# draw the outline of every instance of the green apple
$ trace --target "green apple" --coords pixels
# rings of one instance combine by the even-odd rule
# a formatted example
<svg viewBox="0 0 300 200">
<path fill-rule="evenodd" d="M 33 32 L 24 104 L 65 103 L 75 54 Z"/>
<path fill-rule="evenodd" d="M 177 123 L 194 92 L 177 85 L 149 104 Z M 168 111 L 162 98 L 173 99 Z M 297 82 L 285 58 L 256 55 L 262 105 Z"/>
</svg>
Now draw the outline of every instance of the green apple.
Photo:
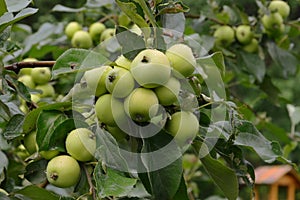
<svg viewBox="0 0 300 200">
<path fill-rule="evenodd" d="M 219 46 L 227 47 L 234 42 L 235 38 L 235 32 L 233 28 L 227 25 L 223 25 L 219 27 L 215 30 L 213 37 L 214 35 L 215 39 L 215 43 L 218 47 Z"/>
<path fill-rule="evenodd" d="M 178 98 L 181 86 L 179 80 L 173 77 L 171 77 L 168 82 L 164 85 L 156 88 L 154 90 L 158 98 L 160 104 L 164 106 L 169 106 L 178 101 Z"/>
<path fill-rule="evenodd" d="M 54 88 L 51 84 L 47 83 L 42 85 L 38 85 L 34 88 L 37 90 L 41 90 L 42 93 L 40 94 L 37 95 L 41 98 L 48 97 L 53 97 L 55 96 L 55 92 Z"/>
<path fill-rule="evenodd" d="M 65 142 L 66 149 L 68 154 L 69 154 L 74 158 L 79 161 L 80 161 L 84 162 L 92 160 L 94 158 L 94 154 L 96 150 L 96 139 L 95 134 L 88 129 L 86 128 L 78 128 L 76 129 L 71 131 L 68 135 Z"/>
<path fill-rule="evenodd" d="M 164 84 L 169 80 L 171 73 L 171 69 L 170 63 L 167 56 L 163 53 L 160 51 L 153 49 L 145 49 L 147 50 L 142 50 L 133 60 L 130 67 L 130 70 L 135 80 L 142 86 L 148 88 L 154 88 Z"/>
<path fill-rule="evenodd" d="M 102 33 L 100 37 L 100 40 L 101 42 L 107 40 L 111 38 L 115 35 L 115 29 L 113 28 L 108 28 L 106 29 L 102 32 Z"/>
<path fill-rule="evenodd" d="M 253 32 L 251 31 L 251 27 L 248 25 L 239 25 L 236 29 L 236 37 L 238 41 L 242 44 L 249 44 L 252 40 L 253 36 Z"/>
<path fill-rule="evenodd" d="M 176 44 L 167 49 L 166 54 L 174 71 L 174 75 L 178 78 L 182 78 L 190 76 L 194 71 L 196 66 L 196 60 L 190 47 L 184 44 Z"/>
<path fill-rule="evenodd" d="M 131 61 L 124 56 L 122 55 L 120 55 L 115 61 L 116 64 L 120 67 L 124 68 L 128 70 L 130 70 Z"/>
<path fill-rule="evenodd" d="M 18 81 L 22 82 L 24 85 L 32 89 L 35 87 L 35 83 L 30 75 L 22 75 L 22 76 L 18 78 Z"/>
<path fill-rule="evenodd" d="M 24 75 L 31 75 L 32 68 L 21 68 L 18 74 L 19 76 Z M 23 62 L 34 62 L 39 61 L 35 58 L 26 58 L 21 61 Z"/>
<path fill-rule="evenodd" d="M 70 22 L 69 22 L 65 28 L 65 30 L 64 30 L 66 35 L 67 35 L 68 38 L 72 38 L 75 33 L 80 30 L 82 30 L 82 26 L 77 22 L 74 21 Z"/>
<path fill-rule="evenodd" d="M 258 51 L 259 43 L 257 39 L 253 38 L 251 42 L 250 43 L 245 45 L 242 47 L 244 51 L 251 53 L 254 53 Z"/>
<path fill-rule="evenodd" d="M 20 110 L 25 114 L 29 112 L 29 110 L 26 104 L 21 104 L 19 107 Z"/>
<path fill-rule="evenodd" d="M 126 69 L 118 67 L 114 67 L 113 69 L 109 71 L 106 77 L 105 84 L 107 89 L 114 97 L 119 98 L 123 98 L 129 95 L 132 91 L 134 89 L 135 83 L 134 79 L 130 72 Z"/>
<path fill-rule="evenodd" d="M 29 133 L 24 136 L 24 146 L 30 155 L 31 154 L 32 154 L 38 151 L 38 147 L 36 141 L 36 135 L 37 135 L 36 131 L 33 131 Z"/>
<path fill-rule="evenodd" d="M 40 96 L 37 94 L 31 94 L 31 101 L 35 103 L 38 103 L 40 100 Z"/>
<path fill-rule="evenodd" d="M 61 155 L 53 158 L 49 161 L 46 168 L 46 172 L 47 180 L 53 185 L 62 188 L 70 187 L 75 185 L 78 183 L 80 176 L 80 167 L 78 163 L 75 159 L 70 156 L 66 155 Z"/>
<path fill-rule="evenodd" d="M 119 128 L 119 126 L 106 126 L 107 131 L 117 140 L 115 141 L 121 142 L 119 141 L 124 141 L 126 139 L 127 135 L 124 131 Z"/>
<path fill-rule="evenodd" d="M 282 26 L 283 22 L 283 19 L 281 15 L 277 12 L 273 13 L 272 13 L 268 15 L 267 14 L 263 16 L 261 20 L 263 25 L 266 30 L 280 30 Z"/>
<path fill-rule="evenodd" d="M 72 46 L 78 48 L 82 48 L 87 49 L 91 48 L 93 44 L 92 39 L 90 35 L 87 31 L 80 30 L 76 32 L 73 36 L 71 42 Z"/>
<path fill-rule="evenodd" d="M 95 95 L 96 96 L 98 97 L 108 92 L 105 85 L 105 82 L 108 72 L 113 69 L 112 68 L 111 66 L 101 66 L 103 67 L 99 67 L 86 71 L 84 75 L 84 78 L 89 88 L 93 91 L 94 91 Z"/>
<path fill-rule="evenodd" d="M 105 25 L 103 23 L 99 22 L 94 22 L 96 23 L 91 24 L 89 28 L 89 33 L 91 37 L 95 42 L 99 42 L 100 40 L 101 33 L 106 29 Z"/>
<path fill-rule="evenodd" d="M 48 83 L 51 79 L 51 71 L 49 67 L 37 67 L 32 69 L 31 74 L 33 81 L 37 84 L 43 84 Z"/>
<path fill-rule="evenodd" d="M 277 12 L 284 18 L 288 17 L 290 13 L 290 7 L 287 2 L 280 0 L 274 0 L 270 2 L 268 9 L 273 13 L 273 12 Z"/>
<path fill-rule="evenodd" d="M 131 94 L 125 99 L 124 105 L 126 114 L 130 117 L 135 121 L 140 122 L 147 122 L 153 117 L 157 114 L 159 101 L 155 93 L 150 89 L 145 88 L 141 87 L 142 88 L 137 88 L 133 90 Z"/>
<path fill-rule="evenodd" d="M 180 111 L 171 115 L 170 119 L 167 122 L 165 126 L 166 131 L 174 137 L 177 143 L 180 147 L 182 147 L 188 144 L 190 144 L 197 134 L 199 130 L 199 122 L 197 118 L 192 112 L 186 111 Z"/>
<path fill-rule="evenodd" d="M 143 33 L 141 29 L 137 24 L 133 24 L 131 28 L 128 30 L 138 35 L 142 35 L 142 33 Z"/>
<path fill-rule="evenodd" d="M 52 149 L 53 150 L 44 151 L 40 151 L 39 154 L 44 158 L 47 160 L 49 160 L 57 156 L 60 152 L 58 150 Z"/>
<path fill-rule="evenodd" d="M 100 122 L 105 124 L 109 126 L 116 126 L 118 122 L 119 123 L 123 122 L 126 118 L 126 114 L 125 114 L 123 102 L 120 101 L 120 100 L 113 97 L 112 94 L 105 94 L 101 96 L 100 96 L 96 102 L 95 106 L 95 110 L 97 117 Z"/>
</svg>

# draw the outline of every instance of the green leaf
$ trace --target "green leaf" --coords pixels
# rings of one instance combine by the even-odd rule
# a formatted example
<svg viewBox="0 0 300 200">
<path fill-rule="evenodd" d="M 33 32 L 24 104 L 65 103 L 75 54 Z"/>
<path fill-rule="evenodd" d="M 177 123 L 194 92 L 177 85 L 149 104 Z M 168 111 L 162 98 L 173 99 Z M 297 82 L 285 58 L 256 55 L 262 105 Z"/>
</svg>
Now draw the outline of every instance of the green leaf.
<svg viewBox="0 0 300 200">
<path fill-rule="evenodd" d="M 31 183 L 35 184 L 39 184 L 44 182 L 45 180 L 46 182 L 46 175 L 45 171 L 47 166 L 48 161 L 44 159 L 42 159 L 37 161 L 31 162 L 26 166 L 25 178 L 31 182 Z"/>
<path fill-rule="evenodd" d="M 202 67 L 205 69 L 207 68 L 218 67 L 216 68 L 220 70 L 220 74 L 222 75 L 223 78 L 225 75 L 225 66 L 224 57 L 222 53 L 223 52 L 216 52 L 208 56 L 199 58 L 197 59 L 197 63 Z"/>
<path fill-rule="evenodd" d="M 98 163 L 95 168 L 94 171 L 94 178 L 96 182 L 96 187 L 98 194 L 100 198 L 110 197 L 108 196 L 120 197 L 127 196 L 127 195 L 133 188 L 137 181 L 137 180 L 133 178 L 129 178 L 120 172 L 117 171 L 110 168 L 106 168 L 105 173 L 101 167 L 101 163 Z"/>
<path fill-rule="evenodd" d="M 8 11 L 7 8 L 5 0 L 0 0 L 0 16 L 1 16 L 6 12 Z"/>
<path fill-rule="evenodd" d="M 188 194 L 187 193 L 187 189 L 184 177 L 182 176 L 180 184 L 178 189 L 174 197 L 173 196 L 173 200 L 189 200 Z"/>
<path fill-rule="evenodd" d="M 117 26 L 116 31 L 116 36 L 118 41 L 122 48 L 122 54 L 127 58 L 130 60 L 132 60 L 140 51 L 145 49 L 146 48 L 144 39 L 140 36 L 130 31 L 128 31 L 125 27 Z"/>
<path fill-rule="evenodd" d="M 300 107 L 297 107 L 293 105 L 289 104 L 287 104 L 287 107 L 286 105 L 289 115 L 290 119 L 293 125 L 297 125 L 300 121 Z"/>
<path fill-rule="evenodd" d="M 236 200 L 238 196 L 238 180 L 236 175 L 234 171 L 221 163 L 221 162 L 215 159 L 213 159 L 209 154 L 204 157 L 200 159 L 205 169 L 210 176 L 214 182 L 222 191 L 226 197 L 230 200 Z"/>
<path fill-rule="evenodd" d="M 27 7 L 31 2 L 31 0 L 21 0 L 23 1 L 17 0 L 8 0 L 7 2 L 6 0 L 7 10 L 10 12 L 17 12 Z"/>
<path fill-rule="evenodd" d="M 55 129 L 62 122 L 67 118 L 65 114 L 63 112 L 56 110 L 43 110 L 38 117 L 37 122 L 37 132 L 36 141 L 38 145 L 40 151 L 49 150 L 49 146 L 52 135 Z"/>
<path fill-rule="evenodd" d="M 158 11 L 158 15 L 167 14 L 174 14 L 182 12 L 188 12 L 190 9 L 180 1 L 169 1 L 169 2 L 161 4 L 160 3 L 157 7 Z"/>
<path fill-rule="evenodd" d="M 240 54 L 242 59 L 244 63 L 246 68 L 248 71 L 249 72 L 254 75 L 257 80 L 261 83 L 263 81 L 266 71 L 266 67 L 264 61 L 260 58 L 258 54 L 249 53 L 241 51 Z"/>
<path fill-rule="evenodd" d="M 17 114 L 12 117 L 8 123 L 5 130 L 3 134 L 4 138 L 8 140 L 11 140 L 20 136 L 23 132 L 23 123 L 25 118 L 24 115 L 20 114 Z"/>
<path fill-rule="evenodd" d="M 53 12 L 65 12 L 76 13 L 81 12 L 85 10 L 87 9 L 82 7 L 80 8 L 73 8 L 67 7 L 63 5 L 59 4 L 56 4 L 52 9 Z"/>
<path fill-rule="evenodd" d="M 59 200 L 62 198 L 56 194 L 53 193 L 43 188 L 41 188 L 35 185 L 29 185 L 22 189 L 18 190 L 13 193 L 18 194 L 20 194 L 32 200 L 39 200 L 42 198 L 40 197 L 44 197 L 48 200 Z"/>
<path fill-rule="evenodd" d="M 163 17 L 163 27 L 167 29 L 167 31 L 171 32 L 173 35 L 173 37 L 179 38 L 183 37 L 184 32 L 185 28 L 185 17 L 183 13 L 178 13 L 176 14 L 165 14 Z"/>
<path fill-rule="evenodd" d="M 54 78 L 61 74 L 71 73 L 75 73 L 79 71 L 77 70 L 82 70 L 82 71 L 101 66 L 109 63 L 110 62 L 108 58 L 107 58 L 103 55 L 99 53 L 88 50 L 82 49 L 77 49 L 73 48 L 68 50 L 61 55 L 57 60 L 55 64 L 52 69 L 52 75 Z"/>
<path fill-rule="evenodd" d="M 9 162 L 5 154 L 1 151 L 0 152 L 0 174 L 2 174 L 3 170 L 6 169 L 7 169 Z"/>
</svg>

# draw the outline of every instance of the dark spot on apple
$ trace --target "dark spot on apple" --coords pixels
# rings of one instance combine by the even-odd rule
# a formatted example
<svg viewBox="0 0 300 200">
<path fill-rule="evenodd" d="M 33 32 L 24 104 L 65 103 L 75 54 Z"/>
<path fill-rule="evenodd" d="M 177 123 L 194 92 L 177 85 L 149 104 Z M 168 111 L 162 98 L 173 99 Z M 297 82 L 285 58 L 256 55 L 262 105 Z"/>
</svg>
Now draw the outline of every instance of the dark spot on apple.
<svg viewBox="0 0 300 200">
<path fill-rule="evenodd" d="M 116 79 L 115 75 L 109 75 L 108 78 L 109 81 L 112 82 Z"/>
<path fill-rule="evenodd" d="M 145 56 L 143 56 L 143 60 L 142 58 L 141 62 L 146 63 L 150 62 L 149 61 L 147 57 Z"/>
<path fill-rule="evenodd" d="M 58 178 L 58 174 L 56 173 L 54 173 L 50 175 L 50 178 L 54 180 L 57 180 Z"/>
</svg>

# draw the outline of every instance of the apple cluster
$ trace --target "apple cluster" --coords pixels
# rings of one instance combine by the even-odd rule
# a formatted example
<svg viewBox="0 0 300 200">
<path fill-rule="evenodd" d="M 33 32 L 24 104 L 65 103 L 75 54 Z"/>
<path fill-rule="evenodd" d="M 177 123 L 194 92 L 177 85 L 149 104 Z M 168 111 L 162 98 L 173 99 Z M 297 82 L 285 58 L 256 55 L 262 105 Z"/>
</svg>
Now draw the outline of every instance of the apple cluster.
<svg viewBox="0 0 300 200">
<path fill-rule="evenodd" d="M 236 41 L 240 44 L 243 50 L 250 53 L 254 53 L 258 51 L 259 47 L 259 42 L 257 38 L 255 38 L 255 34 L 252 27 L 248 24 L 243 24 L 236 27 L 228 25 L 221 25 L 214 31 L 215 45 L 218 47 L 228 47 Z M 285 28 L 284 23 L 284 19 L 287 18 L 290 12 L 290 8 L 287 2 L 280 0 L 274 0 L 269 3 L 268 8 L 268 12 L 262 16 L 261 20 L 263 28 L 264 33 L 265 33 L 271 38 L 275 38 L 280 36 L 284 32 Z"/>
<path fill-rule="evenodd" d="M 82 48 L 87 49 L 91 48 L 94 44 L 96 45 L 103 41 L 104 41 L 114 36 L 115 32 L 115 28 L 107 28 L 104 24 L 100 22 L 96 22 L 92 24 L 88 27 L 88 30 L 84 30 L 82 26 L 77 22 L 76 21 L 72 21 L 67 24 L 65 28 L 65 34 L 71 41 L 72 46 L 78 48 Z"/>
<path fill-rule="evenodd" d="M 32 89 L 31 98 L 32 102 L 37 103 L 42 99 L 40 98 L 54 98 L 55 94 L 55 90 L 53 86 L 50 82 L 51 78 L 51 71 L 49 67 L 37 67 L 33 68 L 23 68 L 19 71 L 18 76 L 18 81 L 22 82 L 22 83 L 30 89 Z M 21 101 L 20 109 L 25 113 L 28 112 L 28 108 L 25 101 Z M 33 58 L 28 58 L 23 60 L 23 62 L 34 62 L 38 60 L 34 58 Z"/>
<path fill-rule="evenodd" d="M 86 71 L 81 80 L 87 83 L 87 88 L 95 94 L 96 98 L 94 107 L 97 118 L 102 127 L 109 132 L 118 141 L 124 141 L 130 135 L 136 137 L 144 137 L 133 132 L 134 128 L 129 125 L 138 126 L 146 126 L 152 124 L 163 129 L 174 137 L 178 145 L 182 147 L 191 142 L 198 132 L 199 122 L 192 109 L 187 109 L 180 105 L 180 95 L 187 77 L 189 77 L 195 72 L 196 61 L 194 56 L 190 47 L 184 44 L 175 44 L 167 49 L 165 53 L 155 49 L 147 49 L 140 51 L 131 61 L 121 54 L 111 65 L 96 68 Z M 167 117 L 161 117 L 163 109 Z M 176 109 L 167 109 L 171 107 Z"/>
</svg>

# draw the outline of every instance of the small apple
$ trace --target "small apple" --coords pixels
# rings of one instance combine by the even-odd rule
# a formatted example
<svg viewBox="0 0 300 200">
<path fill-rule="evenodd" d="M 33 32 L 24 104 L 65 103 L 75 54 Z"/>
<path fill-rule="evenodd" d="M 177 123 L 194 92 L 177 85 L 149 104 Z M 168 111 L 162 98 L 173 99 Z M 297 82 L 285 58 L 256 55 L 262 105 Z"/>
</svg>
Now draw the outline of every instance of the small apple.
<svg viewBox="0 0 300 200">
<path fill-rule="evenodd" d="M 124 56 L 122 55 L 120 55 L 115 61 L 116 64 L 120 67 L 122 67 L 128 70 L 130 70 L 131 61 Z"/>
<path fill-rule="evenodd" d="M 125 120 L 126 116 L 123 103 L 120 100 L 113 97 L 112 94 L 105 94 L 101 96 L 100 96 L 96 102 L 95 106 L 95 110 L 97 117 L 100 122 L 105 124 L 109 126 L 116 126 L 118 122 L 119 123 L 123 122 Z"/>
<path fill-rule="evenodd" d="M 44 151 L 40 151 L 39 153 L 41 156 L 42 157 L 46 159 L 47 160 L 49 160 L 57 156 L 60 152 L 58 150 L 52 149 L 53 150 Z"/>
<path fill-rule="evenodd" d="M 42 85 L 38 85 L 34 88 L 37 90 L 41 90 L 42 92 L 41 94 L 37 94 L 40 98 L 49 97 L 53 97 L 55 96 L 55 92 L 54 88 L 51 84 L 47 83 Z"/>
<path fill-rule="evenodd" d="M 31 75 L 32 68 L 21 68 L 18 74 L 19 76 L 24 75 Z M 21 61 L 23 62 L 34 62 L 39 61 L 35 58 L 26 58 Z"/>
<path fill-rule="evenodd" d="M 66 34 L 68 38 L 72 38 L 75 33 L 80 30 L 82 30 L 82 26 L 77 22 L 74 21 L 70 22 L 69 22 L 65 28 L 65 34 Z"/>
<path fill-rule="evenodd" d="M 88 86 L 95 94 L 95 96 L 99 97 L 100 96 L 108 92 L 105 85 L 105 82 L 107 75 L 112 68 L 111 66 L 101 66 L 103 67 L 99 67 L 86 71 L 84 75 L 84 78 Z"/>
<path fill-rule="evenodd" d="M 124 141 L 126 139 L 127 135 L 124 131 L 119 128 L 119 126 L 106 126 L 107 131 L 117 140 L 115 141 L 121 142 L 119 141 Z"/>
<path fill-rule="evenodd" d="M 51 79 L 51 71 L 49 67 L 37 67 L 32 69 L 31 74 L 33 81 L 37 84 L 43 84 L 48 83 Z"/>
<path fill-rule="evenodd" d="M 32 154 L 38 151 L 38 147 L 36 141 L 36 135 L 37 135 L 36 131 L 33 131 L 29 133 L 24 136 L 24 146 L 30 155 L 31 154 Z"/>
<path fill-rule="evenodd" d="M 178 78 L 182 78 L 190 76 L 194 71 L 196 66 L 196 60 L 190 47 L 184 44 L 176 44 L 167 49 L 166 54 L 169 60 L 171 65 L 175 71 L 174 70 L 174 75 Z"/>
<path fill-rule="evenodd" d="M 48 162 L 46 169 L 46 173 L 47 179 L 49 182 L 55 186 L 62 188 L 70 187 L 75 185 L 78 183 L 80 176 L 80 167 L 78 163 L 75 159 L 70 156 L 66 155 L 61 155 L 53 158 Z"/>
<path fill-rule="evenodd" d="M 171 77 L 168 82 L 164 85 L 156 88 L 154 88 L 154 90 L 158 98 L 160 104 L 164 106 L 169 106 L 178 101 L 178 97 L 180 90 L 181 85 L 180 84 L 179 80 L 173 77 Z"/>
<path fill-rule="evenodd" d="M 134 89 L 135 83 L 134 79 L 130 72 L 126 69 L 118 67 L 114 67 L 113 69 L 108 72 L 105 82 L 106 88 L 114 97 L 119 98 L 123 98 L 129 95 L 132 91 Z"/>
<path fill-rule="evenodd" d="M 113 28 L 108 28 L 106 29 L 102 32 L 102 33 L 100 37 L 100 40 L 101 42 L 107 40 L 111 38 L 115 35 L 115 29 Z"/>
<path fill-rule="evenodd" d="M 135 121 L 140 122 L 146 122 L 148 121 L 157 114 L 159 101 L 156 95 L 151 89 L 144 88 L 140 87 L 142 88 L 137 88 L 133 90 L 131 94 L 125 99 L 124 105 L 126 114 L 130 117 Z"/>
<path fill-rule="evenodd" d="M 248 25 L 239 25 L 236 29 L 236 37 L 238 41 L 242 44 L 249 44 L 252 40 L 253 36 L 253 32 L 251 31 L 251 27 Z"/>
<path fill-rule="evenodd" d="M 283 19 L 281 15 L 277 12 L 273 13 L 272 13 L 268 15 L 267 14 L 263 16 L 261 20 L 263 25 L 266 30 L 280 30 L 283 23 Z"/>
<path fill-rule="evenodd" d="M 143 33 L 141 29 L 137 24 L 133 24 L 129 30 L 130 31 L 138 35 L 142 35 L 142 33 Z"/>
<path fill-rule="evenodd" d="M 91 24 L 89 28 L 89 33 L 91 37 L 95 42 L 99 42 L 101 34 L 105 29 L 106 28 L 104 24 L 100 22 L 96 22 L 92 24 Z"/>
<path fill-rule="evenodd" d="M 153 49 L 145 49 L 147 50 L 142 50 L 133 60 L 130 67 L 130 70 L 135 80 L 142 86 L 148 88 L 154 88 L 164 84 L 169 80 L 171 73 L 171 67 L 168 58 L 165 54 L 160 51 Z"/>
<path fill-rule="evenodd" d="M 197 118 L 192 112 L 186 111 L 180 111 L 171 115 L 170 119 L 167 122 L 165 126 L 166 131 L 173 136 L 180 147 L 182 147 L 188 144 L 190 144 L 197 134 L 199 129 L 199 122 Z"/>
<path fill-rule="evenodd" d="M 37 94 L 31 94 L 31 101 L 35 103 L 38 103 L 40 100 L 40 96 Z"/>
<path fill-rule="evenodd" d="M 283 18 L 287 18 L 289 16 L 290 12 L 290 7 L 287 2 L 280 0 L 274 0 L 272 1 L 271 1 L 268 8 L 272 13 L 274 12 L 278 12 Z"/>
<path fill-rule="evenodd" d="M 233 28 L 227 25 L 222 25 L 216 29 L 214 33 L 215 41 L 216 45 L 219 46 L 227 47 L 234 42 L 235 38 L 235 33 Z"/>
<path fill-rule="evenodd" d="M 73 36 L 71 42 L 73 47 L 80 48 L 89 49 L 93 44 L 92 39 L 88 32 L 81 30 L 77 31 Z"/>
<path fill-rule="evenodd" d="M 76 129 L 71 131 L 68 135 L 65 142 L 67 153 L 77 160 L 80 161 L 84 162 L 92 160 L 94 158 L 94 154 L 96 150 L 96 141 L 95 134 L 88 129 L 86 128 L 78 128 Z"/>
<path fill-rule="evenodd" d="M 22 75 L 22 76 L 18 78 L 18 81 L 22 82 L 24 85 L 32 89 L 35 87 L 35 83 L 30 75 Z"/>
<path fill-rule="evenodd" d="M 251 42 L 242 47 L 244 51 L 251 53 L 254 53 L 258 51 L 259 43 L 257 39 L 253 38 Z"/>
</svg>

